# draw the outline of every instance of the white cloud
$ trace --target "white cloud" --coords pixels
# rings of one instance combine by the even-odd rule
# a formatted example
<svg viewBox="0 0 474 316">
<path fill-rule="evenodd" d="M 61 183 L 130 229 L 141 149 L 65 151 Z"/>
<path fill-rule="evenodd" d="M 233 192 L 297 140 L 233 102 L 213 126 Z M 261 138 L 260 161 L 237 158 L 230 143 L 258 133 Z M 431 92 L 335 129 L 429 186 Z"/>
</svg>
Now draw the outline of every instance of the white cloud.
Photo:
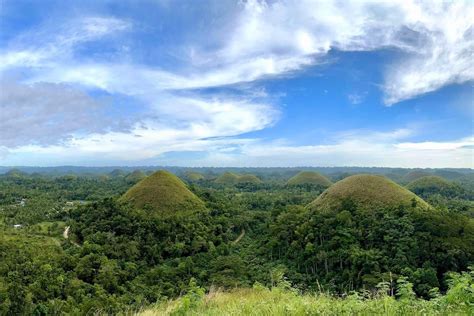
<svg viewBox="0 0 474 316">
<path fill-rule="evenodd" d="M 347 98 L 351 104 L 356 105 L 363 103 L 367 95 L 367 92 L 363 92 L 365 93 L 354 93 L 348 94 Z"/>
<path fill-rule="evenodd" d="M 63 34 L 56 34 L 52 38 L 52 48 L 40 48 L 34 60 L 11 60 L 7 67 L 19 66 L 22 62 L 32 68 L 31 75 L 19 83 L 3 84 L 2 105 L 5 109 L 0 129 L 8 132 L 0 144 L 13 148 L 12 153 L 26 152 L 39 153 L 65 153 L 72 152 L 94 154 L 103 153 L 110 157 L 125 157 L 131 160 L 143 159 L 172 150 L 193 150 L 199 144 L 198 148 L 223 141 L 209 140 L 205 138 L 228 137 L 262 129 L 274 123 L 278 116 L 278 110 L 271 105 L 252 101 L 253 96 L 237 98 L 225 95 L 201 96 L 195 93 L 178 93 L 178 90 L 211 86 L 222 80 L 235 80 L 221 77 L 228 75 L 219 73 L 184 76 L 140 65 L 115 63 L 90 64 L 75 61 L 72 54 L 77 43 L 97 39 L 112 32 L 119 32 L 129 29 L 129 23 L 114 19 L 87 19 L 80 22 L 78 26 L 68 26 Z M 112 94 L 126 95 L 146 105 L 142 115 L 149 118 L 145 121 L 141 120 L 127 131 L 118 131 L 112 127 L 117 123 L 105 113 L 95 113 L 93 99 L 78 90 L 71 89 L 71 84 L 78 88 L 99 89 Z M 17 129 L 17 123 L 32 117 L 31 113 L 42 113 L 35 116 L 34 128 L 23 124 Z M 83 101 L 71 102 L 71 93 L 90 99 L 90 105 Z M 44 32 L 40 30 L 38 33 L 27 34 L 36 44 Z M 241 72 L 248 72 L 253 64 L 265 62 L 257 60 Z M 64 94 L 59 98 L 58 90 L 64 89 Z M 62 146 L 51 145 L 62 140 Z M 23 106 L 15 106 L 20 98 Z M 270 60 L 268 64 L 269 69 L 273 67 Z M 55 93 L 45 88 L 54 88 Z M 26 52 L 21 50 L 16 55 Z"/>
<path fill-rule="evenodd" d="M 225 65 L 226 71 L 232 75 L 235 69 L 247 65 L 247 61 L 271 57 L 272 61 L 275 65 L 284 64 L 279 70 L 268 67 L 267 63 L 255 64 L 253 72 L 246 77 L 237 74 L 232 81 L 239 80 L 245 81 L 254 80 L 257 76 L 272 75 L 299 69 L 320 60 L 332 47 L 343 51 L 374 50 L 384 48 L 396 48 L 404 54 L 387 69 L 383 86 L 386 104 L 390 105 L 435 90 L 452 83 L 462 83 L 474 79 L 472 56 L 474 49 L 474 5 L 468 1 L 447 2 L 443 1 L 408 1 L 398 2 L 376 1 L 323 1 L 299 0 L 270 2 L 260 1 L 247 1 L 233 32 L 228 41 L 211 62 Z"/>
<path fill-rule="evenodd" d="M 4 49 L 0 51 L 0 72 L 15 67 L 53 67 L 57 66 L 58 62 L 70 59 L 73 48 L 80 43 L 101 39 L 105 36 L 113 34 L 117 32 L 122 32 L 131 28 L 131 23 L 123 20 L 109 17 L 87 17 L 85 18 L 75 19 L 65 24 L 61 25 L 59 33 L 57 24 L 40 27 L 19 36 Z"/>
<path fill-rule="evenodd" d="M 191 114 L 191 119 L 181 115 L 178 122 L 171 124 L 165 120 L 156 120 L 150 119 L 137 123 L 129 131 L 123 132 L 117 131 L 105 133 L 91 133 L 82 137 L 73 137 L 66 143 L 59 145 L 31 145 L 19 146 L 10 150 L 10 159 L 15 159 L 15 155 L 23 154 L 29 156 L 33 155 L 36 160 L 39 154 L 54 158 L 53 160 L 66 162 L 70 159 L 83 160 L 93 156 L 98 163 L 112 160 L 126 162 L 130 162 L 150 159 L 167 152 L 178 151 L 211 151 L 226 150 L 229 146 L 251 142 L 251 139 L 231 137 L 260 129 L 273 123 L 278 113 L 271 108 L 260 104 L 246 103 L 242 101 L 231 102 L 227 100 L 214 99 L 211 104 L 205 100 L 180 98 L 181 99 L 169 99 L 176 105 L 187 108 L 180 109 Z M 170 114 L 177 120 L 178 115 Z M 52 162 L 48 159 L 48 163 Z"/>
<path fill-rule="evenodd" d="M 290 165 L 406 165 L 420 164 L 450 166 L 472 166 L 472 139 L 444 143 L 434 142 L 410 143 L 406 139 L 413 132 L 401 129 L 388 133 L 347 133 L 339 135 L 340 141 L 322 145 L 294 146 L 233 137 L 272 126 L 278 118 L 278 110 L 269 102 L 255 101 L 256 97 L 246 92 L 237 96 L 218 94 L 212 95 L 190 90 L 253 82 L 264 78 L 286 75 L 324 61 L 331 48 L 349 51 L 395 48 L 401 55 L 386 70 L 384 84 L 385 102 L 389 105 L 435 90 L 452 83 L 460 83 L 474 79 L 472 62 L 474 6 L 468 2 L 423 2 L 407 1 L 400 3 L 377 1 L 252 1 L 244 2 L 228 36 L 206 49 L 199 47 L 173 71 L 117 58 L 107 62 L 78 60 L 75 53 L 78 45 L 116 35 L 132 29 L 133 23 L 109 17 L 89 17 L 74 20 L 61 26 L 46 26 L 21 35 L 0 52 L 0 72 L 29 68 L 17 88 L 35 95 L 15 110 L 10 104 L 15 101 L 8 85 L 0 106 L 8 107 L 20 119 L 28 119 L 28 113 L 39 111 L 45 124 L 33 123 L 31 131 L 22 128 L 18 134 L 10 123 L 13 115 L 7 114 L 9 119 L 0 124 L 0 131 L 7 131 L 0 145 L 8 146 L 11 160 L 20 155 L 42 155 L 66 161 L 72 157 L 92 157 L 122 161 L 148 159 L 169 151 L 202 151 L 210 153 L 201 163 L 226 163 L 259 165 L 272 163 Z M 128 132 L 112 128 L 115 123 L 104 121 L 105 128 L 89 128 L 84 135 L 76 124 L 85 113 L 86 107 L 95 107 L 83 90 L 97 89 L 116 95 L 124 95 L 146 106 L 143 111 L 150 119 L 134 123 Z M 77 115 L 79 119 L 63 130 L 52 121 L 54 107 L 62 121 L 69 122 Z M 53 87 L 75 87 L 74 91 L 66 89 L 66 95 L 58 96 Z M 32 105 L 31 100 L 41 99 L 43 95 L 54 95 L 46 102 Z M 360 93 L 347 96 L 354 104 L 362 101 Z M 419 160 L 427 150 L 432 158 Z M 228 148 L 240 148 L 239 156 Z M 68 100 L 69 107 L 63 107 L 64 100 Z M 64 141 L 61 146 L 55 145 L 58 140 Z M 266 99 L 266 93 L 260 97 Z"/>
<path fill-rule="evenodd" d="M 223 166 L 362 166 L 439 168 L 444 167 L 472 168 L 474 163 L 474 138 L 465 138 L 448 142 L 429 142 L 409 143 L 399 142 L 412 133 L 405 130 L 400 130 L 388 133 L 365 133 L 366 137 L 354 137 L 354 133 L 348 132 L 347 135 L 352 135 L 345 138 L 339 138 L 335 142 L 322 145 L 293 146 L 284 142 L 243 144 L 240 155 L 228 155 Z M 207 158 L 201 161 L 201 165 L 223 165 L 214 159 L 214 155 L 210 154 Z M 220 160 L 225 153 L 219 153 Z M 383 138 L 384 134 L 388 136 Z"/>
<path fill-rule="evenodd" d="M 101 102 L 74 88 L 65 84 L 41 83 L 30 85 L 19 84 L 5 79 L 0 81 L 1 90 L 0 95 L 0 146 L 13 147 L 32 144 L 50 145 L 65 142 L 75 134 L 82 133 L 101 133 L 113 130 L 125 130 L 127 125 L 123 119 L 113 119 L 110 114 L 110 108 L 106 102 Z"/>
</svg>

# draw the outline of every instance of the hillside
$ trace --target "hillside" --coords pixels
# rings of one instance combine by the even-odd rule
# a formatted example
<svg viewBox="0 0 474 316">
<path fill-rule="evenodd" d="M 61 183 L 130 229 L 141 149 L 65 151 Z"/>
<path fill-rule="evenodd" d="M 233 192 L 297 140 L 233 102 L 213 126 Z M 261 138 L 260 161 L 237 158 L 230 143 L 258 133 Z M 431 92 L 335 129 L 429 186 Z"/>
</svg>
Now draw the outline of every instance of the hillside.
<svg viewBox="0 0 474 316">
<path fill-rule="evenodd" d="M 157 171 L 139 182 L 129 189 L 118 201 L 127 202 L 138 208 L 147 208 L 160 213 L 183 211 L 191 211 L 204 209 L 204 204 L 197 196 L 193 194 L 179 178 L 172 174 L 166 171 Z"/>
<path fill-rule="evenodd" d="M 238 176 L 237 182 L 240 183 L 246 183 L 259 184 L 263 182 L 256 176 L 252 174 L 246 174 Z"/>
<path fill-rule="evenodd" d="M 416 195 L 392 181 L 382 176 L 363 174 L 365 175 L 356 175 L 348 177 L 340 181 L 333 185 L 325 191 L 314 201 L 309 206 L 310 209 L 328 210 L 342 210 L 346 203 L 350 202 L 359 208 L 366 209 L 384 207 L 397 207 L 401 205 L 412 205 L 415 200 L 417 207 L 425 208 L 429 208 L 428 204 Z"/>
<path fill-rule="evenodd" d="M 188 171 L 184 174 L 184 178 L 189 181 L 200 181 L 205 180 L 205 176 L 198 172 Z"/>
<path fill-rule="evenodd" d="M 126 172 L 124 170 L 120 169 L 115 169 L 113 170 L 108 174 L 112 177 L 122 177 L 126 176 Z"/>
<path fill-rule="evenodd" d="M 219 184 L 223 184 L 227 185 L 232 184 L 236 184 L 238 181 L 239 176 L 233 173 L 229 172 L 225 172 L 218 177 L 216 178 L 215 182 Z"/>
<path fill-rule="evenodd" d="M 415 180 L 410 183 L 405 187 L 416 194 L 419 194 L 419 192 L 429 191 L 432 192 L 441 192 L 452 189 L 454 185 L 450 182 L 438 176 L 426 176 Z"/>
<path fill-rule="evenodd" d="M 146 179 L 146 175 L 143 171 L 139 170 L 136 170 L 126 176 L 125 179 L 127 182 L 131 183 L 135 183 L 144 179 L 145 177 Z"/>
<path fill-rule="evenodd" d="M 308 171 L 303 171 L 301 172 L 300 172 L 296 175 L 288 180 L 287 184 L 290 185 L 300 185 L 307 184 L 318 185 L 326 187 L 329 187 L 332 183 L 328 178 L 316 172 Z"/>
<path fill-rule="evenodd" d="M 252 174 L 247 174 L 239 175 L 234 173 L 228 172 L 226 172 L 222 174 L 215 180 L 215 183 L 226 185 L 231 185 L 239 183 L 248 183 L 259 184 L 263 182 L 259 179 L 259 178 Z"/>
<path fill-rule="evenodd" d="M 413 170 L 404 175 L 402 179 L 405 183 L 408 183 L 420 178 L 433 175 L 431 173 L 423 170 Z"/>
</svg>

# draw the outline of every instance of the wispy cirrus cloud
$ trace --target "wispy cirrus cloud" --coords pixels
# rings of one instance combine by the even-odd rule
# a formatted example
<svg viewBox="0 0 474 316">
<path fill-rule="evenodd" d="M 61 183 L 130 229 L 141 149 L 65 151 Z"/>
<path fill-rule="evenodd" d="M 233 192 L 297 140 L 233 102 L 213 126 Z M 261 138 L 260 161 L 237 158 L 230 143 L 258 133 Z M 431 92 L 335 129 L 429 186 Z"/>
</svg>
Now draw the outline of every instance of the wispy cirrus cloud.
<svg viewBox="0 0 474 316">
<path fill-rule="evenodd" d="M 109 35 L 119 32 L 129 30 L 133 27 L 130 22 L 111 17 L 84 17 L 82 18 L 77 18 L 62 24 L 60 28 L 56 25 L 43 25 L 43 26 L 20 35 L 10 42 L 6 48 L 0 49 L 0 70 L 6 70 L 17 67 L 29 67 L 33 68 L 38 67 L 53 67 L 58 65 L 60 61 L 66 62 L 71 60 L 74 48 L 81 43 L 97 40 Z"/>
<path fill-rule="evenodd" d="M 474 6 L 469 1 L 441 2 L 405 1 L 400 3 L 375 1 L 304 1 L 247 1 L 237 21 L 235 30 L 218 54 L 220 63 L 227 65 L 230 73 L 238 60 L 239 68 L 249 61 L 266 56 L 272 60 L 274 64 L 283 64 L 282 72 L 300 69 L 312 63 L 320 62 L 331 49 L 346 51 L 367 51 L 381 49 L 396 49 L 403 54 L 385 71 L 385 82 L 381 85 L 385 95 L 384 100 L 388 106 L 440 88 L 449 84 L 466 82 L 474 79 L 472 52 L 474 48 L 473 24 L 474 18 Z M 267 65 L 263 64 L 253 72 L 262 76 L 275 73 L 266 70 Z"/>
<path fill-rule="evenodd" d="M 223 80 L 221 73 L 184 76 L 144 65 L 117 62 L 105 63 L 78 62 L 73 55 L 78 44 L 99 40 L 112 33 L 129 31 L 132 24 L 113 18 L 86 18 L 75 25 L 67 25 L 64 32 L 48 37 L 47 41 L 42 37 L 49 31 L 41 30 L 22 36 L 32 40 L 31 48 L 13 45 L 17 50 L 10 51 L 0 57 L 5 61 L 4 70 L 29 67 L 28 75 L 21 80 L 1 83 L 5 92 L 1 97 L 4 118 L 1 128 L 6 131 L 0 143 L 5 148 L 17 148 L 12 153 L 27 152 L 86 153 L 106 153 L 110 157 L 135 160 L 149 158 L 167 151 L 179 149 L 189 151 L 224 141 L 212 139 L 234 136 L 268 127 L 274 123 L 278 116 L 278 110 L 269 104 L 253 102 L 251 97 L 237 97 L 220 94 L 202 96 L 195 92 L 182 93 L 178 91 L 212 86 Z M 144 105 L 143 114 L 136 116 L 135 121 L 129 119 L 119 124 L 121 118 L 113 117 L 104 113 L 95 99 L 87 95 L 90 90 L 97 90 L 113 95 L 121 95 L 133 98 L 135 104 L 129 105 L 135 108 L 137 102 Z M 31 125 L 22 124 L 18 131 L 13 127 L 27 120 Z"/>
</svg>

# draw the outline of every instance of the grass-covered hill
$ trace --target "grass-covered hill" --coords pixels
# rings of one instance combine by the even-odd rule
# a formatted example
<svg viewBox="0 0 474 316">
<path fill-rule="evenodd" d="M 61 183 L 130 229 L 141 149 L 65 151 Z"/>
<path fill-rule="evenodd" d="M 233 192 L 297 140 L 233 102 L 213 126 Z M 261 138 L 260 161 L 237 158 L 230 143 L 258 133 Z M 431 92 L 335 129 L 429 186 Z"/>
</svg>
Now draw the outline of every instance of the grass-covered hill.
<svg viewBox="0 0 474 316">
<path fill-rule="evenodd" d="M 238 176 L 237 182 L 245 184 L 245 183 L 258 184 L 262 183 L 262 180 L 261 180 L 256 176 L 252 174 L 246 174 Z"/>
<path fill-rule="evenodd" d="M 187 171 L 186 173 L 185 171 L 184 178 L 187 180 L 193 182 L 205 180 L 206 178 L 203 174 L 198 172 L 192 171 Z"/>
<path fill-rule="evenodd" d="M 137 182 L 142 180 L 147 177 L 146 176 L 146 175 L 143 171 L 139 170 L 134 170 L 132 173 L 128 174 L 125 178 L 127 182 L 132 183 L 137 183 Z"/>
<path fill-rule="evenodd" d="M 441 287 L 442 283 L 439 277 L 458 267 L 468 268 L 474 258 L 474 221 L 460 214 L 444 212 L 434 208 L 413 193 L 384 177 L 373 175 L 354 175 L 335 183 L 305 208 L 280 214 L 272 226 L 272 236 L 268 244 L 274 255 L 281 259 L 295 274 L 292 278 L 297 279 L 301 277 L 306 280 L 305 286 L 312 287 L 311 282 L 325 283 L 332 291 L 345 292 L 362 288 L 375 288 L 380 282 L 402 275 L 411 275 L 417 294 L 428 297 L 428 288 Z M 448 253 L 457 253 L 449 263 L 443 259 Z M 428 286 L 420 285 L 428 279 Z"/>
<path fill-rule="evenodd" d="M 185 185 L 178 177 L 166 171 L 157 171 L 139 182 L 129 189 L 118 201 L 127 202 L 136 208 L 143 209 L 145 208 L 163 214 L 172 212 L 201 210 L 205 208 L 204 203 L 193 193 Z"/>
<path fill-rule="evenodd" d="M 226 185 L 243 184 L 259 184 L 263 182 L 256 176 L 252 174 L 247 174 L 239 175 L 234 173 L 228 172 L 226 172 L 222 174 L 217 178 L 216 177 L 215 183 Z"/>
<path fill-rule="evenodd" d="M 310 203 L 309 208 L 327 211 L 335 211 L 344 209 L 348 203 L 352 204 L 356 207 L 366 209 L 385 207 L 397 207 L 400 205 L 415 205 L 425 209 L 430 207 L 427 203 L 413 193 L 390 180 L 382 176 L 365 174 L 351 176 L 337 182 L 325 191 L 314 201 Z"/>
<path fill-rule="evenodd" d="M 18 169 L 14 168 L 15 169 L 11 169 L 5 173 L 6 176 L 12 178 L 18 178 L 26 175 L 27 174 Z"/>
<path fill-rule="evenodd" d="M 216 183 L 221 184 L 227 185 L 236 184 L 238 181 L 239 176 L 236 174 L 229 172 L 225 172 L 216 178 L 215 181 Z"/>
<path fill-rule="evenodd" d="M 439 194 L 445 196 L 453 196 L 460 192 L 461 188 L 457 185 L 442 178 L 438 176 L 425 176 L 409 183 L 406 187 L 408 189 L 414 193 L 421 196 L 426 196 L 432 194 Z"/>
<path fill-rule="evenodd" d="M 420 178 L 433 175 L 430 172 L 422 170 L 413 170 L 404 175 L 402 179 L 403 182 L 408 183 Z"/>
<path fill-rule="evenodd" d="M 116 169 L 112 170 L 109 174 L 111 177 L 124 177 L 126 176 L 126 172 L 124 170 L 120 169 Z"/>
<path fill-rule="evenodd" d="M 311 171 L 301 171 L 296 175 L 289 179 L 287 182 L 288 185 L 305 185 L 303 184 L 319 185 L 325 187 L 329 187 L 332 183 L 328 178 L 324 176 L 319 173 Z"/>
</svg>

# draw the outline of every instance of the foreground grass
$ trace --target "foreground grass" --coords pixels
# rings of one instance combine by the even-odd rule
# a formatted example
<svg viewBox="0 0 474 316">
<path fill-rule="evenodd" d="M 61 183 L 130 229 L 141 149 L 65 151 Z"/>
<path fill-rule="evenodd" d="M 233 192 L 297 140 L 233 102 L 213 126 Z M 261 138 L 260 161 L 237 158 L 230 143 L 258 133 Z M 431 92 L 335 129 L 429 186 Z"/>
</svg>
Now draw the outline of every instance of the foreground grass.
<svg viewBox="0 0 474 316">
<path fill-rule="evenodd" d="M 429 301 L 408 297 L 400 299 L 385 295 L 368 299 L 364 298 L 357 294 L 352 295 L 345 298 L 338 298 L 322 294 L 314 295 L 307 294 L 301 295 L 290 289 L 284 289 L 278 288 L 268 289 L 261 287 L 250 289 L 239 289 L 229 292 L 211 292 L 205 296 L 203 292 L 192 291 L 179 299 L 163 303 L 138 314 L 142 316 L 163 315 L 213 315 L 217 316 L 228 315 L 342 315 L 474 315 L 474 307 L 473 302 L 474 288 L 471 283 L 471 286 L 460 288 L 444 296 L 439 296 Z"/>
</svg>

